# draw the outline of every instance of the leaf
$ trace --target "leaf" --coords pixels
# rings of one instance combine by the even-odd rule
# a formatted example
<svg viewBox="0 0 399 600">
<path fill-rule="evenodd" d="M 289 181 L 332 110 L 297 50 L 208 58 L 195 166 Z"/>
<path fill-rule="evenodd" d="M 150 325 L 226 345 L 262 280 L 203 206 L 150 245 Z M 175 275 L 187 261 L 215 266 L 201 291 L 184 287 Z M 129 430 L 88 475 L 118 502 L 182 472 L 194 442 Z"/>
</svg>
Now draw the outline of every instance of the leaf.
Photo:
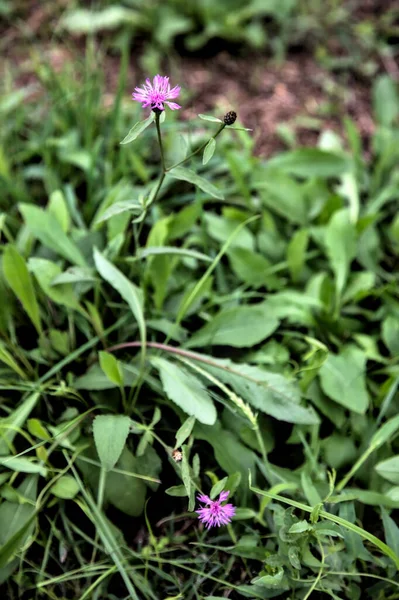
<svg viewBox="0 0 399 600">
<path fill-rule="evenodd" d="M 212 262 L 212 259 L 208 256 L 198 251 L 185 248 L 179 248 L 168 246 L 154 246 L 141 249 L 138 252 L 137 257 L 141 259 L 146 258 L 151 256 L 164 255 L 173 255 L 182 257 L 187 257 L 192 258 L 206 262 Z"/>
<path fill-rule="evenodd" d="M 111 381 L 121 388 L 123 385 L 123 372 L 117 360 L 111 353 L 103 351 L 99 353 L 100 364 L 101 368 L 110 381 Z"/>
<path fill-rule="evenodd" d="M 143 292 L 136 286 L 118 269 L 111 263 L 95 248 L 94 251 L 94 259 L 96 267 L 101 276 L 115 289 L 116 289 L 129 306 L 137 322 L 140 333 L 140 337 L 142 345 L 141 352 L 143 361 L 145 356 L 146 332 L 146 326 L 144 318 L 143 305 Z"/>
<path fill-rule="evenodd" d="M 276 419 L 292 423 L 315 424 L 319 422 L 318 416 L 311 407 L 302 406 L 300 390 L 294 381 L 289 379 L 283 375 L 245 364 L 238 364 L 226 359 L 217 359 L 199 354 L 207 360 L 202 366 L 204 370 L 208 371 L 224 383 L 232 387 L 237 394 L 253 406 L 263 412 L 272 416 Z"/>
<path fill-rule="evenodd" d="M 87 266 L 84 258 L 77 246 L 71 240 L 63 230 L 58 220 L 51 213 L 47 212 L 40 208 L 29 204 L 19 204 L 19 209 L 25 221 L 28 230 L 45 246 L 72 263 L 82 267 Z"/>
<path fill-rule="evenodd" d="M 61 267 L 55 263 L 46 259 L 33 257 L 29 259 L 29 268 L 35 276 L 42 290 L 47 297 L 55 303 L 79 310 L 82 310 L 73 288 L 71 284 L 64 283 L 56 286 L 51 285 L 55 278 L 59 276 L 62 272 Z"/>
<path fill-rule="evenodd" d="M 49 202 L 48 207 L 48 212 L 54 216 L 60 224 L 64 232 L 67 233 L 70 228 L 70 217 L 67 204 L 64 196 L 61 190 L 56 190 L 51 193 Z"/>
<path fill-rule="evenodd" d="M 175 447 L 177 448 L 181 447 L 186 440 L 190 435 L 194 426 L 196 420 L 194 416 L 189 416 L 184 422 L 178 430 L 176 434 L 176 440 Z"/>
<path fill-rule="evenodd" d="M 73 499 L 77 494 L 79 490 L 79 485 L 73 477 L 69 475 L 65 475 L 60 477 L 50 489 L 51 493 L 57 497 L 63 499 Z"/>
<path fill-rule="evenodd" d="M 2 502 L 0 506 L 0 568 L 4 567 L 26 543 L 34 529 L 34 521 L 36 517 L 36 509 L 35 504 L 37 497 L 37 487 L 38 479 L 36 475 L 30 475 L 25 478 L 17 490 L 18 495 L 26 499 L 26 503 L 17 503 L 7 500 Z"/>
<path fill-rule="evenodd" d="M 183 446 L 182 451 L 182 458 L 181 473 L 187 497 L 189 498 L 189 505 L 188 510 L 191 512 L 194 508 L 194 495 L 195 491 L 191 480 L 189 462 L 188 464 L 187 446 Z"/>
<path fill-rule="evenodd" d="M 106 471 L 110 471 L 114 467 L 121 455 L 126 443 L 130 428 L 130 417 L 122 415 L 98 415 L 93 422 L 93 431 L 94 439 L 98 455 L 102 466 Z"/>
<path fill-rule="evenodd" d="M 74 382 L 74 388 L 82 390 L 105 390 L 112 389 L 119 386 L 110 380 L 105 374 L 98 363 L 91 366 L 84 375 L 76 378 Z M 134 386 L 137 380 L 137 376 L 128 369 L 128 365 L 120 363 L 123 371 L 123 381 L 126 386 Z"/>
<path fill-rule="evenodd" d="M 381 510 L 383 524 L 384 528 L 385 538 L 387 544 L 399 557 L 399 528 L 397 524 L 388 514 L 386 510 L 383 507 Z"/>
<path fill-rule="evenodd" d="M 390 439 L 392 435 L 396 434 L 399 429 L 399 415 L 396 415 L 384 423 L 376 433 L 375 433 L 370 441 L 370 447 L 377 448 L 379 447 Z"/>
<path fill-rule="evenodd" d="M 389 127 L 399 115 L 399 97 L 396 84 L 388 75 L 380 75 L 376 80 L 373 87 L 373 108 L 376 119 L 380 124 Z"/>
<path fill-rule="evenodd" d="M 300 229 L 294 234 L 287 247 L 287 259 L 288 267 L 290 271 L 292 279 L 294 282 L 298 281 L 304 266 L 309 237 L 307 229 Z"/>
<path fill-rule="evenodd" d="M 202 114 L 198 114 L 198 116 L 200 119 L 208 121 L 213 122 L 223 123 L 224 122 L 220 119 L 213 116 L 206 115 Z"/>
<path fill-rule="evenodd" d="M 377 471 L 380 476 L 394 484 L 399 484 L 399 455 L 397 455 L 385 460 L 380 462 L 375 466 L 375 470 Z"/>
<path fill-rule="evenodd" d="M 203 155 L 203 159 L 202 161 L 203 165 L 206 165 L 212 157 L 215 151 L 216 147 L 216 140 L 212 137 L 207 144 L 204 150 Z"/>
<path fill-rule="evenodd" d="M 125 137 L 120 143 L 122 145 L 130 143 L 135 140 L 136 140 L 138 136 L 142 134 L 145 130 L 155 119 L 155 113 L 152 111 L 147 119 L 137 123 L 131 128 L 129 132 Z"/>
<path fill-rule="evenodd" d="M 22 305 L 38 332 L 41 333 L 41 324 L 39 308 L 31 276 L 29 272 L 24 259 L 19 253 L 15 247 L 10 244 L 5 247 L 3 254 L 3 270 L 6 281 Z"/>
<path fill-rule="evenodd" d="M 95 10 L 80 8 L 69 12 L 62 20 L 61 24 L 62 28 L 74 34 L 87 34 L 94 33 L 105 30 L 112 30 L 117 28 L 126 23 L 133 25 L 138 21 L 138 16 L 136 12 L 117 5 L 112 5 L 100 10 Z"/>
<path fill-rule="evenodd" d="M 40 464 L 36 462 L 34 462 L 27 458 L 10 456 L 5 457 L 1 456 L 0 459 L 0 464 L 7 468 L 17 472 L 26 473 L 34 473 L 42 475 L 45 478 L 47 474 L 47 469 Z"/>
<path fill-rule="evenodd" d="M 108 220 L 113 216 L 121 214 L 125 212 L 131 212 L 136 215 L 141 214 L 144 210 L 143 205 L 139 202 L 135 200 L 123 200 L 114 203 L 110 206 L 101 214 L 95 220 L 94 225 L 104 222 Z"/>
<path fill-rule="evenodd" d="M 34 409 L 40 398 L 40 394 L 36 392 L 27 397 L 19 406 L 17 406 L 10 415 L 4 418 L 0 419 L 0 455 L 8 455 L 10 451 L 9 447 L 17 434 L 19 428 L 21 428 L 32 411 Z"/>
<path fill-rule="evenodd" d="M 176 167 L 167 173 L 171 177 L 181 180 L 189 182 L 198 187 L 206 193 L 213 197 L 224 200 L 224 195 L 212 184 L 209 181 L 198 175 L 193 171 L 189 169 L 182 167 Z"/>
<path fill-rule="evenodd" d="M 306 520 L 302 520 L 295 523 L 289 528 L 288 533 L 293 534 L 303 533 L 304 532 L 313 530 L 313 526 L 308 522 Z"/>
<path fill-rule="evenodd" d="M 347 346 L 340 354 L 336 355 L 330 353 L 321 367 L 319 372 L 322 388 L 325 394 L 343 406 L 359 414 L 364 414 L 369 406 L 369 398 L 366 387 L 365 380 L 365 372 L 366 358 L 365 353 L 354 346 Z"/>
<path fill-rule="evenodd" d="M 201 329 L 192 336 L 186 344 L 188 348 L 197 346 L 214 345 L 226 345 L 236 347 L 250 347 L 260 342 L 269 336 L 276 330 L 279 325 L 279 319 L 265 309 L 265 305 L 255 306 L 241 306 L 223 310 L 219 313 Z"/>
<path fill-rule="evenodd" d="M 11 354 L 7 349 L 4 343 L 0 339 L 0 362 L 4 363 L 20 376 L 23 379 L 27 379 L 27 375 L 20 367 Z"/>
<path fill-rule="evenodd" d="M 399 320 L 397 316 L 393 315 L 388 315 L 386 319 L 382 323 L 382 338 L 385 344 L 389 350 L 392 356 L 396 357 L 399 353 Z"/>
<path fill-rule="evenodd" d="M 260 190 L 262 202 L 271 210 L 290 222 L 303 225 L 307 224 L 307 206 L 303 186 L 292 177 L 280 171 L 270 171 L 267 169 L 262 169 L 255 173 L 255 187 Z"/>
<path fill-rule="evenodd" d="M 216 410 L 212 401 L 208 393 L 198 378 L 184 368 L 179 366 L 174 363 L 162 358 L 151 358 L 151 363 L 158 369 L 164 390 L 169 399 L 179 406 L 185 413 L 193 416 L 202 423 L 210 425 L 214 424 L 216 420 Z"/>
<path fill-rule="evenodd" d="M 333 271 L 336 277 L 336 289 L 337 297 L 340 298 L 347 280 L 350 268 L 350 264 L 356 255 L 357 245 L 357 236 L 354 224 L 350 222 L 349 213 L 348 209 L 343 209 L 335 212 L 326 228 L 325 235 L 325 241 L 327 252 L 331 265 Z"/>
<path fill-rule="evenodd" d="M 164 491 L 168 495 L 176 497 L 186 497 L 187 493 L 186 489 L 184 485 L 180 485 L 176 486 L 173 486 Z"/>
<path fill-rule="evenodd" d="M 350 167 L 349 161 L 346 157 L 323 150 L 315 148 L 301 148 L 280 154 L 268 161 L 267 168 L 271 170 L 278 170 L 292 174 L 301 177 L 337 177 L 347 171 Z"/>
</svg>

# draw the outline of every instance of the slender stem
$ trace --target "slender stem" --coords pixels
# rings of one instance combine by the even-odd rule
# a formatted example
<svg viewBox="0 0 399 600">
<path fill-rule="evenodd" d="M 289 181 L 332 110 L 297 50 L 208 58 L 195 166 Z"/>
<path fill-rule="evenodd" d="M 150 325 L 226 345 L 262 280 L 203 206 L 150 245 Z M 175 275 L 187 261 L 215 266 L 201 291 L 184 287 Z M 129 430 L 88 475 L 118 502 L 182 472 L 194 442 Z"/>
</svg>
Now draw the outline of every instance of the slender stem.
<svg viewBox="0 0 399 600">
<path fill-rule="evenodd" d="M 155 120 L 159 145 L 161 157 L 161 161 L 163 172 L 165 173 L 167 169 L 166 168 L 164 154 L 163 145 L 160 126 L 160 117 L 161 113 L 157 110 L 155 113 Z"/>
<path fill-rule="evenodd" d="M 211 138 L 205 142 L 195 150 L 192 152 L 185 158 L 166 169 L 164 170 L 167 172 L 182 164 L 183 164 L 193 157 L 195 155 L 203 150 L 206 146 L 209 143 L 210 139 L 216 139 L 216 138 L 226 126 L 223 122 L 219 128 Z"/>
</svg>

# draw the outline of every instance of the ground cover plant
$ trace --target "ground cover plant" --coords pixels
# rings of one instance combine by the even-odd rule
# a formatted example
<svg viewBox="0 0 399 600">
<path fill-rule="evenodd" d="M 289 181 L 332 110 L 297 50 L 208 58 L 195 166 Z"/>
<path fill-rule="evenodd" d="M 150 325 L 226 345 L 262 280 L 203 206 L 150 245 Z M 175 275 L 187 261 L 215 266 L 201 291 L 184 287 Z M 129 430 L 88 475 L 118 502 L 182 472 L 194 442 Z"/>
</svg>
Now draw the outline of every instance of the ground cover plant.
<svg viewBox="0 0 399 600">
<path fill-rule="evenodd" d="M 399 538 L 398 359 L 399 304 L 397 298 L 399 105 L 396 83 L 387 75 L 377 77 L 372 92 L 376 128 L 367 153 L 355 122 L 345 119 L 345 137 L 326 130 L 315 147 L 296 147 L 267 159 L 253 156 L 253 134 L 240 121 L 239 106 L 182 123 L 178 114 L 190 92 L 160 77 L 131 85 L 135 101 L 125 97 L 129 45 L 122 55 L 118 91 L 110 108 L 104 108 L 104 74 L 95 62 L 95 46 L 88 42 L 84 64 L 67 65 L 59 74 L 38 59 L 35 69 L 43 90 L 39 102 L 27 103 L 27 89 L 9 90 L 2 98 L 1 158 L 0 385 L 1 402 L 0 579 L 4 597 L 176 599 L 181 598 L 391 598 L 398 597 Z"/>
</svg>

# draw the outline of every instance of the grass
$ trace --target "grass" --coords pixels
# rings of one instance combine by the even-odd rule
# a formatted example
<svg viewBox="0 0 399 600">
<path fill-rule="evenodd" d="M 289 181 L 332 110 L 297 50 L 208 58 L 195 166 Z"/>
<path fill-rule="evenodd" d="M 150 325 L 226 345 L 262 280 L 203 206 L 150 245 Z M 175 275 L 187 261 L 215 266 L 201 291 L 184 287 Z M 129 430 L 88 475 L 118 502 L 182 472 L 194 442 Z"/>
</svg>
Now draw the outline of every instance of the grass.
<svg viewBox="0 0 399 600">
<path fill-rule="evenodd" d="M 0 109 L 3 125 L 0 131 L 0 294 L 0 587 L 6 598 L 208 599 L 329 597 L 353 600 L 373 595 L 382 600 L 398 598 L 399 535 L 398 358 L 399 307 L 397 290 L 399 101 L 396 83 L 384 73 L 376 78 L 372 93 L 375 130 L 371 141 L 363 140 L 354 121 L 344 120 L 345 137 L 325 130 L 314 148 L 296 146 L 267 160 L 253 155 L 252 132 L 228 126 L 215 138 L 221 123 L 199 118 L 183 123 L 169 110 L 159 127 L 166 162 L 161 161 L 157 128 L 140 106 L 125 98 L 130 40 L 122 44 L 117 90 L 110 106 L 103 106 L 107 90 L 100 53 L 90 37 L 82 60 L 67 64 L 58 73 L 34 53 L 35 78 L 41 87 L 15 87 L 12 68 L 5 78 Z M 197 491 L 216 497 L 226 489 L 238 511 L 230 526 L 205 531 L 195 515 Z M 129 138 L 125 137 L 137 121 L 143 123 Z M 173 449 L 181 449 L 181 460 L 175 461 Z"/>
</svg>

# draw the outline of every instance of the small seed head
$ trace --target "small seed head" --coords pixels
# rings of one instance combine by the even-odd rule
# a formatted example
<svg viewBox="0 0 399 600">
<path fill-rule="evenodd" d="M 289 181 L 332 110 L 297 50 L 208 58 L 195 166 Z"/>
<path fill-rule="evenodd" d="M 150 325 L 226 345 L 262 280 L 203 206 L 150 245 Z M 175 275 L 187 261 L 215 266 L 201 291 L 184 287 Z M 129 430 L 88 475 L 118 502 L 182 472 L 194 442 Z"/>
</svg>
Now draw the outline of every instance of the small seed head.
<svg viewBox="0 0 399 600">
<path fill-rule="evenodd" d="M 236 121 L 237 115 L 235 111 L 230 111 L 226 113 L 224 117 L 224 123 L 227 125 L 232 125 Z"/>
</svg>

